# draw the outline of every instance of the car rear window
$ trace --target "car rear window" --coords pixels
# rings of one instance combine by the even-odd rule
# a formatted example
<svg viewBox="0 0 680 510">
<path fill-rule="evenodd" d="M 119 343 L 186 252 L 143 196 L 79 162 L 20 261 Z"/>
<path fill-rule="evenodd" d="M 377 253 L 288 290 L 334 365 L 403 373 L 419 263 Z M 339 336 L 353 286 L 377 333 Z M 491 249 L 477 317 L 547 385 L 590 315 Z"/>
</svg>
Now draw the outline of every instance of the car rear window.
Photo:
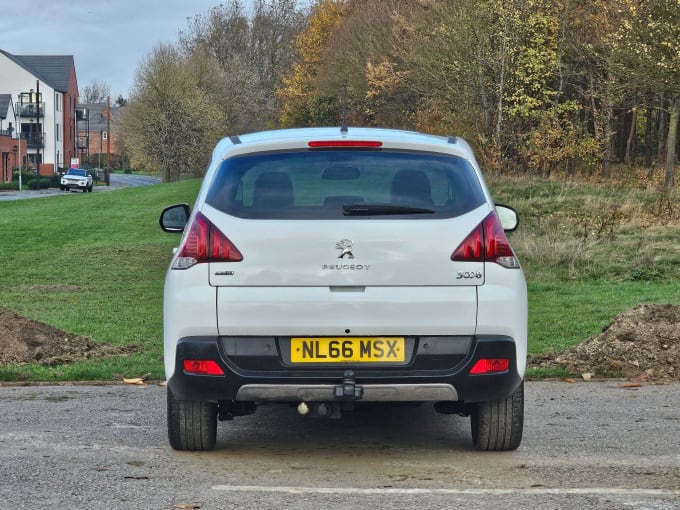
<svg viewBox="0 0 680 510">
<path fill-rule="evenodd" d="M 379 216 L 387 218 L 449 218 L 470 212 L 484 202 L 484 196 L 474 170 L 466 160 L 455 156 L 429 153 L 397 151 L 336 150 L 257 153 L 229 158 L 222 163 L 208 192 L 206 203 L 228 214 L 242 218 L 285 219 L 335 219 L 362 218 Z"/>
</svg>

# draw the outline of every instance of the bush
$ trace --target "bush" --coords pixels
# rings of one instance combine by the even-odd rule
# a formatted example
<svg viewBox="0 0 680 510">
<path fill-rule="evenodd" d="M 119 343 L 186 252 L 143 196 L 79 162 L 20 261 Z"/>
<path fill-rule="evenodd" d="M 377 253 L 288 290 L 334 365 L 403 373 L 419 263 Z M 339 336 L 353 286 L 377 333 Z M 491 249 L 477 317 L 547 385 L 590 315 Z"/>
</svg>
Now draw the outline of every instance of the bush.
<svg viewBox="0 0 680 510">
<path fill-rule="evenodd" d="M 0 191 L 17 191 L 18 189 L 18 182 L 0 182 Z"/>
<path fill-rule="evenodd" d="M 21 171 L 22 184 L 25 184 L 30 180 L 35 178 L 35 173 L 24 169 Z M 12 181 L 18 183 L 19 179 L 19 171 L 18 169 L 14 169 L 12 177 Z"/>
<path fill-rule="evenodd" d="M 45 189 L 49 188 L 52 178 L 50 177 L 40 177 L 39 182 L 40 189 Z M 38 180 L 34 177 L 26 183 L 27 187 L 32 190 L 38 189 Z"/>
</svg>

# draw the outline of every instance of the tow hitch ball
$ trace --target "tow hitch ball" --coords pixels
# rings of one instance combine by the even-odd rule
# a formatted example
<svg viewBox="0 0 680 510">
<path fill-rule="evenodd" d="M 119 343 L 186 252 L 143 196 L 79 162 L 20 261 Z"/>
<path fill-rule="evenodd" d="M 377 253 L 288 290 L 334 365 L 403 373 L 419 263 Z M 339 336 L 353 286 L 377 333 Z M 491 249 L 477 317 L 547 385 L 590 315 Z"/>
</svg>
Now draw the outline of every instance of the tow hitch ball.
<svg viewBox="0 0 680 510">
<path fill-rule="evenodd" d="M 300 415 L 313 417 L 330 418 L 341 418 L 343 409 L 350 410 L 353 406 L 353 402 L 363 397 L 363 388 L 356 386 L 354 371 L 349 370 L 344 372 L 342 384 L 334 387 L 333 395 L 336 400 L 335 402 L 302 402 L 297 406 L 297 410 Z"/>
</svg>

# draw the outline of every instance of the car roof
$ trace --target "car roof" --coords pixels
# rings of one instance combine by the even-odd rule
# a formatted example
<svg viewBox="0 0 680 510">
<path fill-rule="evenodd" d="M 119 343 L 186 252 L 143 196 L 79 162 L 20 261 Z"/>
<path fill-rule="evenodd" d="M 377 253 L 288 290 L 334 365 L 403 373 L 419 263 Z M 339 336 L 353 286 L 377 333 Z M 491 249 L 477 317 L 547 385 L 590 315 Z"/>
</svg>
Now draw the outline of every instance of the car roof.
<svg viewBox="0 0 680 510">
<path fill-rule="evenodd" d="M 321 127 L 319 128 L 298 128 L 264 131 L 235 136 L 225 137 L 216 146 L 215 155 L 220 159 L 238 154 L 264 150 L 307 148 L 310 141 L 355 141 L 376 140 L 382 142 L 382 147 L 388 149 L 429 150 L 454 154 L 469 160 L 474 161 L 473 153 L 468 143 L 460 137 L 451 136 L 447 137 L 411 131 L 381 128 L 351 127 L 344 131 L 339 127 Z"/>
</svg>

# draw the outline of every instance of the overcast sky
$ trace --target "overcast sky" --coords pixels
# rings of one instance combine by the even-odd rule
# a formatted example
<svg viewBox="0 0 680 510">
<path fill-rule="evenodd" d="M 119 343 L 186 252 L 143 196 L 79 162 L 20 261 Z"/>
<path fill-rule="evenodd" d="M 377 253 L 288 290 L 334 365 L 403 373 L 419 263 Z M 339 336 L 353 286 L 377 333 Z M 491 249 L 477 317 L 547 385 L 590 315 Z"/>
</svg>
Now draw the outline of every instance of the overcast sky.
<svg viewBox="0 0 680 510">
<path fill-rule="evenodd" d="M 121 95 L 127 98 L 133 83 L 135 71 L 143 58 L 149 55 L 154 46 L 160 42 L 177 43 L 179 31 L 188 29 L 188 18 L 207 12 L 210 8 L 220 4 L 218 0 L 0 0 L 0 48 L 14 55 L 74 55 L 79 89 L 95 80 L 110 84 L 112 100 Z"/>
</svg>

